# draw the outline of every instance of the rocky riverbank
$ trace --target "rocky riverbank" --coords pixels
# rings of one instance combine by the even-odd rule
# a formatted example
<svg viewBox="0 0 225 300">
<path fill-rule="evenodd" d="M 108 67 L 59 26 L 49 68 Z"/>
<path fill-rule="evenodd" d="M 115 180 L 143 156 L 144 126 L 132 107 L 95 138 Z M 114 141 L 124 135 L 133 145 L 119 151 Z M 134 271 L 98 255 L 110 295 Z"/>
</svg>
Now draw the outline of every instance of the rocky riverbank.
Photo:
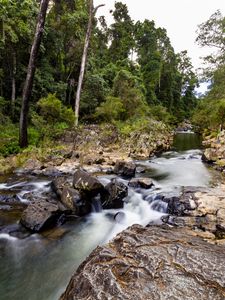
<svg viewBox="0 0 225 300">
<path fill-rule="evenodd" d="M 81 265 L 71 279 L 69 284 L 66 290 L 60 299 L 65 300 L 80 299 L 85 300 L 122 299 L 120 300 L 129 299 L 145 300 L 156 299 L 177 299 L 188 300 L 192 299 L 213 300 L 217 299 L 220 300 L 225 299 L 225 248 L 210 244 L 197 237 L 189 230 L 182 228 L 159 227 L 153 226 L 146 228 L 135 225 L 121 233 L 108 244 L 104 246 L 97 247 L 85 261 Z"/>
<path fill-rule="evenodd" d="M 49 147 L 28 149 L 17 155 L 10 156 L 6 158 L 0 158 L 0 174 L 7 173 L 19 167 L 24 171 L 47 175 L 57 173 L 73 173 L 78 167 L 82 167 L 93 170 L 95 169 L 100 172 L 112 168 L 117 160 L 145 159 L 155 154 L 169 149 L 173 139 L 173 134 L 162 122 L 153 121 L 147 126 L 142 129 L 134 130 L 126 134 L 119 132 L 118 128 L 112 125 L 90 125 L 82 126 L 75 130 L 66 132 L 62 137 Z"/>
<path fill-rule="evenodd" d="M 220 300 L 225 299 L 225 208 L 225 185 L 210 189 L 204 188 L 185 188 L 180 196 L 161 200 L 168 203 L 168 215 L 162 218 L 165 225 L 155 226 L 150 224 L 146 227 L 134 225 L 119 234 L 109 244 L 97 247 L 81 265 L 75 273 L 60 300 L 85 299 L 95 300 L 110 299 L 178 299 L 187 300 L 185 299 Z"/>
<path fill-rule="evenodd" d="M 206 148 L 204 152 L 202 157 L 203 161 L 212 165 L 218 170 L 222 172 L 224 172 L 225 168 L 225 130 L 223 130 L 215 136 L 214 137 L 208 136 L 207 135 L 204 139 L 203 144 Z"/>
</svg>

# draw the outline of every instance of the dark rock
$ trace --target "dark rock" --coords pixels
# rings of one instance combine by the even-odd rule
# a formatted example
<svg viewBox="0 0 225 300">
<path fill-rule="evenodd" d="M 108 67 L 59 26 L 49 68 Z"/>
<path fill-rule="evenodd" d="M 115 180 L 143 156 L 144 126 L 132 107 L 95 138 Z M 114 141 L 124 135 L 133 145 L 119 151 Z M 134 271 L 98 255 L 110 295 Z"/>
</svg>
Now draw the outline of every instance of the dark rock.
<svg viewBox="0 0 225 300">
<path fill-rule="evenodd" d="M 94 161 L 95 164 L 101 164 L 105 162 L 106 160 L 102 157 L 98 158 L 97 157 Z"/>
<path fill-rule="evenodd" d="M 69 210 L 71 211 L 78 216 L 83 216 L 91 212 L 91 202 L 86 200 L 87 199 L 82 198 L 80 194 L 77 190 L 70 188 L 65 187 L 62 192 L 61 199 L 62 204 Z"/>
<path fill-rule="evenodd" d="M 72 187 L 72 183 L 69 181 L 68 177 L 61 176 L 56 178 L 51 182 L 51 187 L 54 192 L 56 193 L 59 198 L 61 198 L 62 192 L 62 191 L 64 188 L 68 188 Z"/>
<path fill-rule="evenodd" d="M 168 204 L 163 201 L 159 200 L 154 200 L 156 201 L 153 201 L 151 205 L 151 209 L 162 213 L 167 213 L 167 210 Z"/>
<path fill-rule="evenodd" d="M 224 246 L 213 245 L 196 236 L 190 231 L 181 228 L 173 229 L 152 226 L 145 228 L 135 225 L 121 233 L 111 242 L 106 245 L 97 247 L 81 265 L 71 279 L 69 284 L 66 290 L 60 299 L 65 300 L 79 299 L 86 300 L 90 300 L 115 299 L 120 300 L 129 299 L 142 300 L 159 299 L 196 300 L 200 299 L 205 300 L 225 300 L 225 255 Z"/>
<path fill-rule="evenodd" d="M 186 210 L 186 206 L 185 203 L 181 202 L 179 197 L 172 197 L 168 199 L 166 198 L 164 198 L 164 201 L 168 203 L 167 210 L 168 213 L 174 215 L 178 216 L 182 216 L 184 215 Z"/>
<path fill-rule="evenodd" d="M 114 173 L 122 176 L 130 178 L 130 177 L 134 177 L 136 168 L 136 166 L 133 162 L 125 161 L 116 161 L 116 163 L 114 167 Z"/>
<path fill-rule="evenodd" d="M 123 200 L 128 194 L 128 187 L 124 184 L 121 182 L 116 181 L 118 180 L 113 179 L 111 182 L 106 185 L 104 193 L 102 195 L 102 207 L 105 209 L 118 208 L 122 208 L 123 206 Z"/>
<path fill-rule="evenodd" d="M 135 188 L 141 188 L 148 189 L 154 186 L 154 185 L 151 179 L 149 178 L 133 178 L 129 181 L 128 185 Z"/>
<path fill-rule="evenodd" d="M 59 209 L 58 205 L 54 203 L 50 202 L 48 202 L 45 200 L 37 200 L 33 202 L 32 202 L 24 211 L 21 218 L 20 223 L 28 229 L 32 231 L 33 232 L 39 232 L 47 228 L 54 226 L 62 213 Z"/>
<path fill-rule="evenodd" d="M 86 172 L 80 169 L 76 171 L 73 178 L 73 184 L 74 188 L 78 190 L 81 194 L 84 194 L 90 197 L 94 197 L 98 194 L 103 192 L 104 191 L 104 187 L 100 182 L 100 181 Z"/>
</svg>

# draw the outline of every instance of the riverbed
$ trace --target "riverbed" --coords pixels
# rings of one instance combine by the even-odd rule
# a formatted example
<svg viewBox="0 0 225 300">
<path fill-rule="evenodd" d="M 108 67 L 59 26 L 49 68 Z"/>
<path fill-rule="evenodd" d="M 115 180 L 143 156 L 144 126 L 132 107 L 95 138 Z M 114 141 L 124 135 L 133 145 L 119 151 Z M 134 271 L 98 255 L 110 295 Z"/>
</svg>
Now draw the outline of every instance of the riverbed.
<svg viewBox="0 0 225 300">
<path fill-rule="evenodd" d="M 201 140 L 195 133 L 178 133 L 175 138 L 173 150 L 144 161 L 135 161 L 140 170 L 136 177 L 150 177 L 154 183 L 154 188 L 145 190 L 129 188 L 129 194 L 125 201 L 123 209 L 111 210 L 103 210 L 99 207 L 93 207 L 93 212 L 85 218 L 68 222 L 62 226 L 41 234 L 27 234 L 23 232 L 19 235 L 6 230 L 12 226 L 17 227 L 20 211 L 18 207 L 18 214 L 14 211 L 13 216 L 9 208 L 0 211 L 0 299 L 5 300 L 21 299 L 26 300 L 56 300 L 64 290 L 71 276 L 79 265 L 92 250 L 98 245 L 104 244 L 115 236 L 119 232 L 133 224 L 139 224 L 145 226 L 150 223 L 161 223 L 160 218 L 167 213 L 166 203 L 160 198 L 179 194 L 183 186 L 210 186 L 217 180 L 215 171 L 209 169 L 201 160 Z M 37 177 L 29 175 L 24 175 L 15 173 L 0 179 L 0 195 L 12 195 L 23 204 L 27 201 L 26 193 L 33 191 L 40 196 L 50 189 L 51 177 Z M 102 175 L 97 176 L 103 184 L 107 184 L 116 175 Z M 117 177 L 121 181 L 128 185 L 128 180 Z M 142 175 L 142 167 L 146 170 Z M 113 217 L 117 214 L 117 218 Z"/>
</svg>

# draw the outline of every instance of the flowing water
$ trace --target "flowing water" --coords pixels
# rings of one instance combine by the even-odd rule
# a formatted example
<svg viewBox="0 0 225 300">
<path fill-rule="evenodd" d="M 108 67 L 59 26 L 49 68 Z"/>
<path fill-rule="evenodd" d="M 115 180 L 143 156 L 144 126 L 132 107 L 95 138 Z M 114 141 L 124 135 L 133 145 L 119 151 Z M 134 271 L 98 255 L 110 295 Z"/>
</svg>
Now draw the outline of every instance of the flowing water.
<svg viewBox="0 0 225 300">
<path fill-rule="evenodd" d="M 152 178 L 156 187 L 146 190 L 129 188 L 129 193 L 123 209 L 97 211 L 78 221 L 72 221 L 43 235 L 38 234 L 24 235 L 20 238 L 0 230 L 0 300 L 7 300 L 21 299 L 26 300 L 56 300 L 64 290 L 72 274 L 77 267 L 96 246 L 104 243 L 111 239 L 119 232 L 133 224 L 146 225 L 151 222 L 159 224 L 161 215 L 166 214 L 166 203 L 161 201 L 161 196 L 178 195 L 182 186 L 208 186 L 212 180 L 213 174 L 201 161 L 201 152 L 200 148 L 201 142 L 198 136 L 192 133 L 179 133 L 175 138 L 174 144 L 175 150 L 164 153 L 159 157 L 155 157 L 147 161 L 137 161 L 138 166 L 146 168 L 146 173 L 136 175 Z M 0 182 L 0 194 L 5 195 L 16 194 L 22 205 L 26 202 L 24 195 L 32 190 L 41 197 L 42 193 L 48 191 L 51 178 L 37 178 L 30 176 L 12 175 L 6 179 L 2 178 Z M 9 217 L 6 213 L 2 213 L 0 208 L 0 227 L 14 226 L 18 219 L 18 214 Z M 98 176 L 103 184 L 107 184 L 114 176 Z M 119 177 L 125 184 L 129 182 Z"/>
</svg>

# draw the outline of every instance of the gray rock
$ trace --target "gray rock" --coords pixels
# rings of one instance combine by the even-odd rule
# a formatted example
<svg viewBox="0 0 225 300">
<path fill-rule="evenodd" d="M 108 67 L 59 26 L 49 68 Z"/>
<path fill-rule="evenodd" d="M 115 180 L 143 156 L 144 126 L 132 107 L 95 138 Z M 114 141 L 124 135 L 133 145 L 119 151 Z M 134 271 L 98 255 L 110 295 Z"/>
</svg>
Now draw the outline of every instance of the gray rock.
<svg viewBox="0 0 225 300">
<path fill-rule="evenodd" d="M 103 192 L 104 188 L 104 187 L 100 182 L 100 181 L 86 172 L 80 169 L 74 173 L 73 182 L 73 187 L 79 191 L 81 193 L 91 197 L 95 197 L 98 194 Z"/>
<path fill-rule="evenodd" d="M 121 182 L 116 181 L 118 180 L 113 179 L 111 182 L 106 185 L 104 193 L 103 193 L 101 201 L 102 201 L 102 207 L 105 209 L 118 208 L 122 208 L 123 206 L 123 200 L 128 194 L 128 187 L 124 184 Z"/>
<path fill-rule="evenodd" d="M 194 234 L 181 228 L 173 229 L 152 226 L 145 228 L 135 225 L 116 236 L 113 241 L 106 245 L 97 247 L 81 265 L 71 279 L 70 282 L 60 300 L 99 300 L 108 299 L 123 300 L 127 299 L 144 300 L 160 299 L 165 300 L 169 299 L 184 300 L 225 300 L 225 250 L 224 246 L 219 246 L 207 243 L 201 238 L 194 236 Z"/>
<path fill-rule="evenodd" d="M 114 173 L 122 176 L 130 178 L 130 177 L 134 177 L 136 169 L 136 165 L 132 162 L 128 161 L 116 161 L 116 163 L 114 169 Z"/>
<path fill-rule="evenodd" d="M 82 198 L 80 194 L 77 190 L 71 188 L 67 188 L 65 187 L 62 192 L 61 199 L 62 204 L 69 210 L 71 211 L 78 216 L 83 216 L 91 212 L 91 202 L 86 199 Z"/>
<path fill-rule="evenodd" d="M 67 177 L 61 176 L 56 178 L 51 182 L 51 187 L 54 192 L 56 193 L 59 198 L 61 198 L 62 192 L 64 190 L 62 189 L 67 187 L 68 188 L 72 187 L 72 183 L 69 181 Z"/>
<path fill-rule="evenodd" d="M 141 188 L 148 189 L 154 186 L 153 181 L 149 178 L 132 178 L 129 183 L 129 186 L 136 188 Z"/>
<path fill-rule="evenodd" d="M 39 232 L 43 230 L 51 227 L 54 226 L 62 213 L 59 209 L 57 204 L 43 200 L 39 199 L 29 204 L 27 208 L 24 211 L 20 220 L 20 223 L 28 229 L 32 231 L 33 232 Z"/>
</svg>

